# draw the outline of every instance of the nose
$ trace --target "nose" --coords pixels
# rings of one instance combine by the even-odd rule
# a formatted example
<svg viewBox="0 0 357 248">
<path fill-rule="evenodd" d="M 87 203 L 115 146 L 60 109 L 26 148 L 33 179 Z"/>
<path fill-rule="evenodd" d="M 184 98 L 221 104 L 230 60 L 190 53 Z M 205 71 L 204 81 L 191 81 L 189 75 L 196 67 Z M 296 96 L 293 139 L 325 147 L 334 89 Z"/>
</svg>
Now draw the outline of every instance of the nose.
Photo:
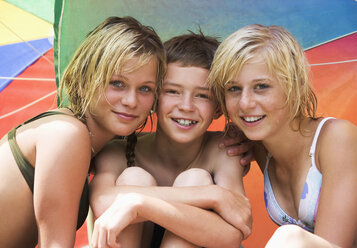
<svg viewBox="0 0 357 248">
<path fill-rule="evenodd" d="M 255 100 L 252 92 L 243 90 L 243 91 L 239 100 L 239 105 L 242 110 L 246 110 L 251 109 L 255 107 Z"/>
<path fill-rule="evenodd" d="M 132 89 L 125 92 L 124 93 L 122 99 L 122 104 L 131 108 L 132 108 L 136 107 L 137 103 L 137 97 L 135 89 Z"/>
<path fill-rule="evenodd" d="M 179 109 L 185 111 L 193 111 L 194 107 L 194 105 L 192 97 L 190 94 L 184 94 L 181 98 L 180 100 Z"/>
</svg>

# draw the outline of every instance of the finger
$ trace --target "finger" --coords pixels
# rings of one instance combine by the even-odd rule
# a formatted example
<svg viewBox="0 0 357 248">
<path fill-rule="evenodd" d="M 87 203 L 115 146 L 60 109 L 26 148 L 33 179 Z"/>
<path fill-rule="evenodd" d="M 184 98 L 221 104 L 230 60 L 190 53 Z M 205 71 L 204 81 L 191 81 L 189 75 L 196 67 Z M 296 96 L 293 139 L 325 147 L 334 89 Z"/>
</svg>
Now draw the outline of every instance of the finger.
<svg viewBox="0 0 357 248">
<path fill-rule="evenodd" d="M 249 164 L 245 166 L 243 172 L 243 177 L 247 175 L 250 169 L 251 165 Z"/>
<path fill-rule="evenodd" d="M 95 224 L 93 229 L 92 238 L 90 242 L 91 242 L 91 245 L 93 248 L 97 248 L 98 246 L 98 228 L 96 224 Z"/>
<path fill-rule="evenodd" d="M 248 143 L 243 143 L 237 144 L 227 147 L 226 148 L 226 152 L 228 156 L 244 156 L 244 153 L 246 153 L 250 150 L 252 146 L 251 142 L 246 142 Z M 249 158 L 249 153 L 248 155 L 248 157 L 245 158 Z"/>
<path fill-rule="evenodd" d="M 252 227 L 252 221 L 251 214 L 244 214 L 245 211 L 241 211 L 240 215 L 236 217 L 238 217 L 234 226 L 241 231 L 243 235 L 243 239 L 247 239 L 251 233 Z M 243 210 L 244 208 L 240 209 Z"/>
<path fill-rule="evenodd" d="M 107 233 L 107 241 L 109 246 L 112 247 L 116 247 L 116 248 L 120 247 L 119 243 L 117 241 L 117 236 L 120 236 L 118 235 L 117 234 L 117 230 L 116 232 L 115 228 L 109 228 L 108 232 Z"/>
<path fill-rule="evenodd" d="M 248 238 L 251 233 L 251 228 L 249 228 L 249 227 L 245 225 L 240 228 L 242 229 L 240 229 L 243 234 L 243 238 L 244 240 Z"/>
<path fill-rule="evenodd" d="M 224 137 L 221 141 L 219 145 L 221 149 L 222 148 L 226 148 L 230 146 L 239 144 L 240 142 L 240 141 L 233 137 L 228 136 L 224 136 Z"/>
<path fill-rule="evenodd" d="M 250 166 L 250 164 L 253 160 L 253 155 L 252 151 L 249 151 L 245 153 L 244 152 L 240 160 L 241 165 L 244 166 Z"/>
<path fill-rule="evenodd" d="M 101 227 L 99 232 L 98 243 L 98 247 L 100 248 L 104 247 L 108 247 L 107 244 L 107 232 L 106 228 L 102 227 Z"/>
</svg>

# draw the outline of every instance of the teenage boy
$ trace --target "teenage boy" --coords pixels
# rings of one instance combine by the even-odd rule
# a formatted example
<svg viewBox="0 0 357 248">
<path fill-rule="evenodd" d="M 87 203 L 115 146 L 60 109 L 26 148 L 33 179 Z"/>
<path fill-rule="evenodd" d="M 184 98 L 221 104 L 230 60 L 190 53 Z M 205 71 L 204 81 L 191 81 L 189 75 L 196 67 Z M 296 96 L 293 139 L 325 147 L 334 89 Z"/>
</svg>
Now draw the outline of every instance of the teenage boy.
<svg viewBox="0 0 357 248">
<path fill-rule="evenodd" d="M 167 71 L 159 93 L 157 104 L 157 131 L 140 137 L 130 136 L 127 143 L 119 140 L 112 141 L 95 160 L 95 176 L 91 183 L 91 204 L 95 217 L 99 217 L 95 223 L 92 241 L 93 246 L 134 247 L 239 247 L 241 241 L 249 235 L 251 230 L 251 211 L 249 202 L 245 196 L 242 179 L 243 175 L 243 168 L 240 163 L 240 156 L 227 156 L 225 149 L 217 148 L 224 134 L 217 132 L 206 132 L 213 119 L 221 115 L 217 100 L 207 84 L 207 79 L 212 60 L 218 44 L 216 39 L 199 34 L 190 33 L 172 38 L 165 43 L 167 62 Z M 160 235 L 158 225 L 165 229 L 164 236 Z"/>
</svg>

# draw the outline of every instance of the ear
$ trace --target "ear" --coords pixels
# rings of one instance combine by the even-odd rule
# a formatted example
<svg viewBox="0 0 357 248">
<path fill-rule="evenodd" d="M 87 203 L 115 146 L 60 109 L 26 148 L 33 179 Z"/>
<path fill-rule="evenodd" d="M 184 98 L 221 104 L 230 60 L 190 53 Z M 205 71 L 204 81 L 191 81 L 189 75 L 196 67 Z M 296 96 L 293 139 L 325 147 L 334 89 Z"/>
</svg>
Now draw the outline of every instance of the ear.
<svg viewBox="0 0 357 248">
<path fill-rule="evenodd" d="M 219 104 L 217 104 L 215 112 L 213 118 L 216 119 L 217 119 L 223 114 L 221 108 Z"/>
</svg>

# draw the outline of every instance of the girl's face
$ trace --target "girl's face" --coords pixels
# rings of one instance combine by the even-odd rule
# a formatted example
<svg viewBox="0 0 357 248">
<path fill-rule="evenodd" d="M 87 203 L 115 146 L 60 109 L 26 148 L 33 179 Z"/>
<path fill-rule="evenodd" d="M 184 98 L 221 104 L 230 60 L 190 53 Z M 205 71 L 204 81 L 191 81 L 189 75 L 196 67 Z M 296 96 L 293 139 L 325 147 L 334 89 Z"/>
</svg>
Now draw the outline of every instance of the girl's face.
<svg viewBox="0 0 357 248">
<path fill-rule="evenodd" d="M 201 137 L 211 123 L 216 114 L 217 106 L 217 102 L 213 98 L 213 94 L 209 91 L 209 87 L 207 83 L 207 79 L 209 71 L 206 69 L 198 67 L 183 67 L 179 64 L 175 63 L 169 63 L 165 77 L 163 82 L 163 86 L 159 97 L 157 115 L 158 113 L 158 123 L 159 129 L 163 131 L 170 139 L 180 143 L 186 143 Z"/>
<path fill-rule="evenodd" d="M 241 72 L 235 77 L 233 81 L 227 84 L 225 88 L 225 102 L 228 114 L 231 119 L 245 134 L 250 140 L 265 140 L 275 135 L 284 125 L 288 124 L 289 116 L 289 112 L 286 103 L 286 96 L 279 82 L 269 72 L 263 57 L 259 56 L 248 61 L 242 68 Z"/>
<path fill-rule="evenodd" d="M 125 63 L 121 74 L 115 74 L 112 76 L 109 84 L 105 90 L 105 94 L 101 95 L 93 112 L 92 117 L 99 127 L 115 135 L 127 136 L 133 132 L 146 120 L 153 105 L 156 82 L 157 70 L 157 62 L 154 58 L 150 60 L 150 62 L 133 71 L 132 68 L 134 68 L 138 62 L 138 58 L 134 58 Z"/>
</svg>

